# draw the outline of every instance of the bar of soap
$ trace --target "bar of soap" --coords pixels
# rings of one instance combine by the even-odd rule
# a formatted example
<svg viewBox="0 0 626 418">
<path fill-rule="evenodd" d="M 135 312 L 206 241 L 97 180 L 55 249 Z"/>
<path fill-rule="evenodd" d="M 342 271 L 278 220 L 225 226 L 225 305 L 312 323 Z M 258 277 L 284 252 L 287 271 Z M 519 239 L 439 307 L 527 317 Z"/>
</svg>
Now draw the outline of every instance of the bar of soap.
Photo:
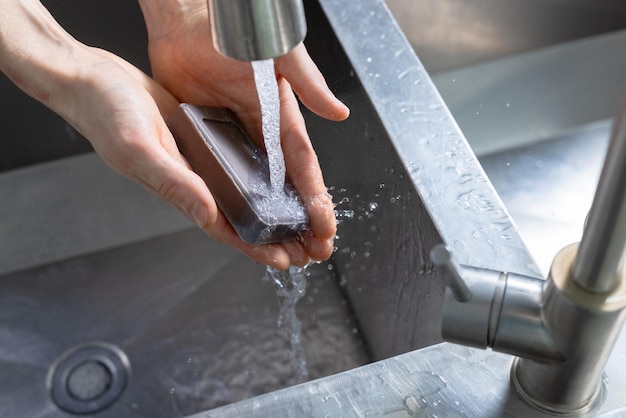
<svg viewBox="0 0 626 418">
<path fill-rule="evenodd" d="M 294 240 L 302 230 L 308 226 L 308 215 L 301 201 L 296 195 L 292 186 L 287 182 L 285 188 L 285 200 L 281 199 L 277 202 L 272 200 L 269 171 L 267 156 L 263 150 L 256 146 L 243 129 L 233 112 L 226 109 L 199 106 L 183 103 L 171 116 L 167 122 L 181 152 L 189 162 L 195 172 L 204 180 L 214 197 L 218 206 L 243 241 L 257 245 Z"/>
</svg>

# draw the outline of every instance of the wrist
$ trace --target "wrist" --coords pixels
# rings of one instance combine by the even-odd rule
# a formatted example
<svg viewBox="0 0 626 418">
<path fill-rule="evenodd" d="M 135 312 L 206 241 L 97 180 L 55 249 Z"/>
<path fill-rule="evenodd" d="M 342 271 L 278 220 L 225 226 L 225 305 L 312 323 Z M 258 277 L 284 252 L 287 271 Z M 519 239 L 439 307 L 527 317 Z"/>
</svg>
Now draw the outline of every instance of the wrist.
<svg viewBox="0 0 626 418">
<path fill-rule="evenodd" d="M 59 25 L 38 0 L 14 0 L 3 3 L 3 13 L 0 19 L 0 70 L 26 93 L 56 111 L 67 85 L 79 69 L 78 57 L 83 46 L 63 29 Z"/>
<path fill-rule="evenodd" d="M 198 18 L 206 17 L 208 21 L 208 14 L 206 0 L 137 0 L 142 11 L 146 25 L 149 38 L 151 40 L 166 36 L 180 27 L 182 23 L 188 24 Z"/>
</svg>

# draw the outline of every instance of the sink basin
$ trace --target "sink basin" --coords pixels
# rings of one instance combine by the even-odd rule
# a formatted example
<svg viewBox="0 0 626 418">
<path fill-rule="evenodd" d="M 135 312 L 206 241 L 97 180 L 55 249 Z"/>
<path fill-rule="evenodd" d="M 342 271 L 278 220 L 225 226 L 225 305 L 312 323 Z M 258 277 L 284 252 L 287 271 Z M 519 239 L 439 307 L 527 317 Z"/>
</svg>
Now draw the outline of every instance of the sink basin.
<svg viewBox="0 0 626 418">
<path fill-rule="evenodd" d="M 55 409 L 46 392 L 46 377 L 52 364 L 67 349 L 89 342 L 102 341 L 116 345 L 128 356 L 132 375 L 123 398 L 97 416 L 181 416 L 222 405 L 294 384 L 289 340 L 277 326 L 278 309 L 273 287 L 264 279 L 264 268 L 249 261 L 241 254 L 218 245 L 193 228 L 3 276 L 0 280 L 2 349 L 0 353 L 2 406 L 2 416 L 48 416 Z M 313 379 L 362 365 L 368 361 L 368 355 L 351 316 L 347 302 L 325 266 L 320 265 L 310 271 L 308 297 L 298 305 L 303 324 L 303 343 L 307 348 L 308 371 Z M 52 416 L 72 416 L 57 410 Z"/>
<path fill-rule="evenodd" d="M 310 267 L 307 294 L 298 307 L 311 382 L 295 385 L 289 339 L 277 325 L 278 307 L 272 284 L 264 280 L 265 268 L 210 240 L 170 207 L 108 170 L 65 124 L 53 118 L 51 139 L 66 147 L 62 154 L 32 155 L 18 149 L 0 175 L 0 283 L 0 416 L 67 417 L 75 415 L 58 407 L 48 394 L 49 374 L 70 351 L 96 341 L 121 350 L 127 381 L 119 400 L 93 414 L 98 417 L 223 416 L 445 416 L 456 417 L 545 416 L 522 403 L 508 385 L 509 356 L 442 343 L 440 332 L 445 283 L 427 256 L 433 245 L 446 241 L 462 264 L 535 276 L 543 276 L 555 249 L 569 239 L 578 239 L 586 205 L 590 202 L 610 127 L 615 95 L 594 95 L 607 103 L 590 118 L 564 118 L 531 131 L 511 130 L 509 142 L 500 140 L 507 128 L 502 113 L 534 108 L 529 86 L 554 55 L 563 60 L 562 49 L 546 50 L 439 73 L 431 79 L 382 1 L 322 0 L 306 3 L 309 28 L 307 47 L 336 94 L 351 107 L 351 117 L 344 123 L 327 122 L 305 111 L 306 122 L 336 204 L 339 223 L 336 250 L 330 261 Z M 626 346 L 621 339 L 609 366 L 610 389 L 598 417 L 626 409 L 621 399 L 626 383 L 618 361 Z M 620 33 L 579 46 L 568 46 L 565 55 L 584 60 L 582 50 L 598 51 L 597 45 L 623 45 Z M 141 23 L 136 6 L 118 1 L 127 22 Z M 511 79 L 527 80 L 526 88 L 507 90 Z M 582 208 L 573 216 L 566 210 L 574 204 Z M 545 234 L 555 238 L 546 245 Z"/>
</svg>

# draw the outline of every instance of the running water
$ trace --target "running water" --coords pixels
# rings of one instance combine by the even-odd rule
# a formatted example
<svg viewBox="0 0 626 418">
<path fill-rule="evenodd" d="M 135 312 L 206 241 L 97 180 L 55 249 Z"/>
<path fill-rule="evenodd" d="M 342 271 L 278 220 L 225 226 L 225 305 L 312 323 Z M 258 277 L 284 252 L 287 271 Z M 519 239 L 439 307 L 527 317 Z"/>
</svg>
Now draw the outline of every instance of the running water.
<svg viewBox="0 0 626 418">
<path fill-rule="evenodd" d="M 271 199 L 273 204 L 280 204 L 293 210 L 300 210 L 294 196 L 288 196 L 285 192 L 285 163 L 280 141 L 280 101 L 273 59 L 258 61 L 253 61 L 252 66 L 261 109 L 263 135 L 269 163 L 271 191 Z M 280 328 L 284 327 L 291 344 L 292 351 L 295 383 L 300 383 L 306 381 L 309 375 L 301 339 L 301 323 L 297 316 L 295 308 L 297 303 L 305 294 L 307 282 L 305 268 L 291 267 L 284 272 L 267 266 L 266 277 L 271 281 L 276 291 L 280 311 L 277 323 Z"/>
<path fill-rule="evenodd" d="M 280 104 L 278 88 L 274 67 L 274 59 L 268 59 L 266 60 L 252 61 L 252 64 L 257 91 L 261 109 L 262 121 L 262 131 L 269 162 L 271 190 L 271 197 L 274 202 L 283 198 L 284 194 L 285 178 L 285 168 L 284 157 L 280 142 Z"/>
<path fill-rule="evenodd" d="M 272 282 L 275 289 L 279 305 L 279 314 L 277 325 L 282 328 L 284 327 L 286 334 L 290 341 L 292 350 L 294 374 L 295 383 L 301 383 L 307 381 L 309 376 L 304 351 L 301 340 L 301 324 L 296 312 L 296 304 L 305 294 L 307 285 L 306 272 L 306 268 L 302 268 L 291 266 L 287 271 L 282 271 L 268 266 L 266 270 L 266 279 Z"/>
</svg>

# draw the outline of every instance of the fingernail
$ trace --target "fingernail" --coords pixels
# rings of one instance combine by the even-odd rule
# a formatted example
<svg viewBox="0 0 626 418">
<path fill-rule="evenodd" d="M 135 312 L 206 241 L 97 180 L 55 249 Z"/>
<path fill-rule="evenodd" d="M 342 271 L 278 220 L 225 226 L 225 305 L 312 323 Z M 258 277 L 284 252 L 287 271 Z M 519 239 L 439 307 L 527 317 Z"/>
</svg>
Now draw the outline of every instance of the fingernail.
<svg viewBox="0 0 626 418">
<path fill-rule="evenodd" d="M 191 217 L 197 225 L 201 228 L 206 228 L 208 221 L 208 209 L 205 205 L 199 204 L 195 204 L 189 213 Z"/>
</svg>

